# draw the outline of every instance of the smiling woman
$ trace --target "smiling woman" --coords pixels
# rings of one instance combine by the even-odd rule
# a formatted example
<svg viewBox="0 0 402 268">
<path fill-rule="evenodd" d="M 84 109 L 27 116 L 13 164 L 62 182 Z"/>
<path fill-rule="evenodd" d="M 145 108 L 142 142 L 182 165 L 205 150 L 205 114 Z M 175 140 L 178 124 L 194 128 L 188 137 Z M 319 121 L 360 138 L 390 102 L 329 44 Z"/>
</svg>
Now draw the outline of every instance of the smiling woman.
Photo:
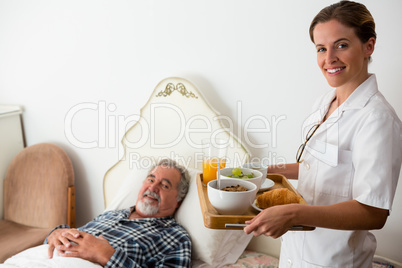
<svg viewBox="0 0 402 268">
<path fill-rule="evenodd" d="M 297 190 L 311 206 L 285 205 L 267 208 L 255 217 L 244 230 L 248 234 L 259 235 L 263 234 L 274 237 L 283 236 L 280 260 L 280 266 L 285 267 L 289 262 L 299 267 L 304 265 L 318 267 L 370 267 L 376 248 L 376 241 L 373 234 L 367 230 L 380 229 L 384 226 L 392 206 L 402 161 L 402 123 L 391 106 L 378 90 L 376 76 L 368 73 L 368 64 L 375 47 L 376 39 L 374 19 L 363 4 L 347 1 L 342 1 L 323 9 L 314 19 L 310 28 L 310 36 L 317 50 L 317 63 L 329 85 L 336 88 L 319 99 L 313 107 L 313 112 L 304 123 L 303 129 L 308 130 L 305 143 L 300 147 L 297 157 L 297 164 L 291 164 L 281 169 L 275 166 L 269 166 L 267 171 L 282 173 L 291 172 L 294 177 L 299 179 Z M 301 233 L 287 234 L 291 225 L 304 225 L 318 228 L 307 234 Z"/>
</svg>

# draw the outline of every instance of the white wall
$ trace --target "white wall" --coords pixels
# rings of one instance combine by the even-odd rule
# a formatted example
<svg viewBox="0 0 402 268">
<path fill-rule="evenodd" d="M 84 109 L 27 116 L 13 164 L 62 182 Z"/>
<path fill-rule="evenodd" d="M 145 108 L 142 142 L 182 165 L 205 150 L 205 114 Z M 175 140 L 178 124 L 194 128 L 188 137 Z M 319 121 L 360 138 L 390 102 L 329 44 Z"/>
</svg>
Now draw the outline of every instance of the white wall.
<svg viewBox="0 0 402 268">
<path fill-rule="evenodd" d="M 130 126 L 158 82 L 169 76 L 181 76 L 194 82 L 216 109 L 234 120 L 236 133 L 239 126 L 244 128 L 251 116 L 260 115 L 267 122 L 254 120 L 249 127 L 266 129 L 260 133 L 238 134 L 256 156 L 264 157 L 272 162 L 294 161 L 296 151 L 302 140 L 300 133 L 301 122 L 309 113 L 312 101 L 329 87 L 316 66 L 314 48 L 308 37 L 308 29 L 311 19 L 320 9 L 333 1 L 314 0 L 304 1 L 289 0 L 285 1 L 239 0 L 218 1 L 214 0 L 192 1 L 179 0 L 127 1 L 74 0 L 64 1 L 0 0 L 0 103 L 21 105 L 25 108 L 23 116 L 27 145 L 51 141 L 65 149 L 71 158 L 75 169 L 77 198 L 77 221 L 79 226 L 103 211 L 102 179 L 105 172 L 118 160 L 121 153 L 119 142 L 125 127 Z M 401 64 L 402 24 L 402 2 L 398 0 L 363 1 L 372 12 L 377 24 L 378 40 L 370 70 L 376 73 L 381 90 L 402 118 Z M 402 186 L 398 185 L 393 212 L 383 230 L 377 232 L 379 254 L 401 261 L 402 235 L 400 224 L 402 220 Z M 65 129 L 65 120 L 73 124 Z M 268 143 L 261 149 L 253 147 Z M 85 146 L 76 141 L 86 142 Z"/>
</svg>

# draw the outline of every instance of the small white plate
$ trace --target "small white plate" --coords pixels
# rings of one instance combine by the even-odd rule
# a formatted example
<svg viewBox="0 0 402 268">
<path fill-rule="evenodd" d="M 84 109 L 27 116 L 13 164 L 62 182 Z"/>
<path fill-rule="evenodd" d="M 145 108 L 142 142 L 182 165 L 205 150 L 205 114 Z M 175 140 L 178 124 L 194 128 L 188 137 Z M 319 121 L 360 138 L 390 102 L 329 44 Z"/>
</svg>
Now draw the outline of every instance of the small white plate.
<svg viewBox="0 0 402 268">
<path fill-rule="evenodd" d="M 261 191 L 265 191 L 272 187 L 275 184 L 274 181 L 271 180 L 267 178 L 261 185 L 260 190 L 259 188 L 259 192 Z"/>
<path fill-rule="evenodd" d="M 256 198 L 252 204 L 252 207 L 258 211 L 263 211 L 263 209 L 259 208 L 256 203 L 257 201 L 257 200 Z"/>
</svg>

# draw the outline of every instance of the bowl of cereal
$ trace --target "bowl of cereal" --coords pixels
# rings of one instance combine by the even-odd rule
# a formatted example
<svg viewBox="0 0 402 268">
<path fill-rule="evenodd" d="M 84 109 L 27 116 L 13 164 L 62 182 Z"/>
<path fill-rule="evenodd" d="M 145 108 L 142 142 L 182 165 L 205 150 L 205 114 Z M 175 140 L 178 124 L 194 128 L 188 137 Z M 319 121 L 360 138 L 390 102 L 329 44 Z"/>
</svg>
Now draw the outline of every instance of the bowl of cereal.
<svg viewBox="0 0 402 268">
<path fill-rule="evenodd" d="M 217 184 L 217 180 L 210 181 L 207 186 L 207 192 L 209 200 L 212 206 L 216 209 L 219 214 L 230 215 L 240 215 L 246 213 L 255 199 L 257 192 L 257 186 L 253 183 L 246 180 L 241 180 L 234 178 L 229 178 L 225 179 L 220 179 L 220 189 L 218 189 Z"/>
</svg>

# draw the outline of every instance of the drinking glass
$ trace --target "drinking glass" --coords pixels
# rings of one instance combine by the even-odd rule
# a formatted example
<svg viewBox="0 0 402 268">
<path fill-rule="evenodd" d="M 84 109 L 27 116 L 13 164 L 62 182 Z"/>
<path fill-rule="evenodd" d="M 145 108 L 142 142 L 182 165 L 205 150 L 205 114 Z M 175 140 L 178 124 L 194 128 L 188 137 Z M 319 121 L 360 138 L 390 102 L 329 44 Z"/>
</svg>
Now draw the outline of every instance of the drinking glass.
<svg viewBox="0 0 402 268">
<path fill-rule="evenodd" d="M 203 184 L 206 185 L 211 181 L 217 179 L 217 175 L 218 165 L 222 170 L 226 165 L 226 161 L 227 145 L 228 147 L 227 141 L 220 139 L 202 139 L 203 153 Z"/>
</svg>

